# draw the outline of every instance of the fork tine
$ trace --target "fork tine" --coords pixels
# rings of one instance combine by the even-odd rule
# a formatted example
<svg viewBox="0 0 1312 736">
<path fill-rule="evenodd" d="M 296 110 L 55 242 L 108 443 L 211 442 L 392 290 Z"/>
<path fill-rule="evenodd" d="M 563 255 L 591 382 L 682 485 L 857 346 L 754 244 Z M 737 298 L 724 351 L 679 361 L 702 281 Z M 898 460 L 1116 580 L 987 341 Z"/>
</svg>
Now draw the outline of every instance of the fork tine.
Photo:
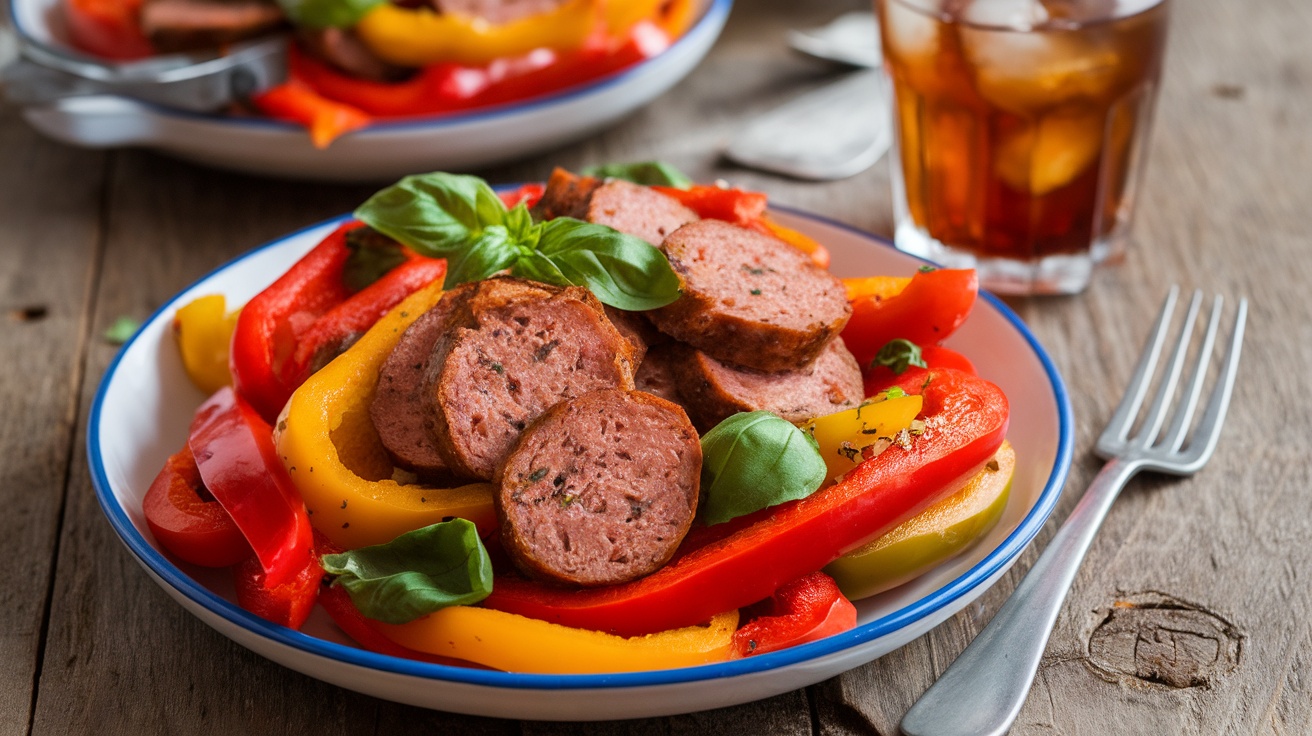
<svg viewBox="0 0 1312 736">
<path fill-rule="evenodd" d="M 1202 300 L 1202 290 L 1195 290 L 1179 332 L 1165 375 L 1159 385 L 1139 434 L 1132 441 L 1135 445 L 1146 448 L 1153 445 L 1161 429 L 1172 402 L 1188 351 Z"/>
<path fill-rule="evenodd" d="M 1178 295 L 1178 286 L 1173 285 L 1168 292 L 1153 329 L 1144 347 L 1129 386 L 1099 439 L 1097 445 L 1098 451 L 1106 457 L 1113 455 L 1117 446 L 1125 440 L 1147 392 L 1165 337 L 1170 317 Z"/>
<path fill-rule="evenodd" d="M 1184 403 L 1174 412 L 1171 424 L 1164 436 L 1163 446 L 1171 452 L 1178 451 L 1182 446 L 1202 392 L 1203 386 L 1219 327 L 1223 303 L 1221 296 L 1217 295 L 1214 299 L 1213 306 L 1202 346 L 1197 354 Z"/>
<path fill-rule="evenodd" d="M 1195 431 L 1194 438 L 1179 470 L 1178 474 L 1186 475 L 1197 471 L 1209 460 L 1216 447 L 1233 388 L 1242 346 L 1248 304 L 1246 299 L 1240 299 L 1227 351 L 1226 361 L 1198 427 Z"/>
</svg>

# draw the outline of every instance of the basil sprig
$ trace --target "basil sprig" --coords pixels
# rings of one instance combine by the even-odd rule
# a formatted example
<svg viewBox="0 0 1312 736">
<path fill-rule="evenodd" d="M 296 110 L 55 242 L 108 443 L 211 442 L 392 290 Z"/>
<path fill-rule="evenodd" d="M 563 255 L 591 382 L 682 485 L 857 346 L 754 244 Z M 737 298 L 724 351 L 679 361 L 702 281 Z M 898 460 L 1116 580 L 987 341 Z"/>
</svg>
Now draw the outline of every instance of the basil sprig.
<svg viewBox="0 0 1312 736">
<path fill-rule="evenodd" d="M 601 178 L 617 178 L 648 186 L 666 186 L 682 189 L 688 188 L 694 183 L 689 177 L 671 165 L 657 161 L 631 163 L 609 164 L 590 167 L 582 170 L 581 174 Z"/>
<path fill-rule="evenodd" d="M 327 28 L 332 27 L 347 28 L 353 26 L 371 10 L 387 1 L 385 0 L 278 0 L 279 5 L 287 16 L 295 25 L 310 28 Z"/>
<path fill-rule="evenodd" d="M 389 543 L 323 556 L 320 561 L 326 572 L 337 576 L 335 583 L 344 587 L 361 613 L 369 618 L 392 624 L 406 623 L 445 607 L 478 603 L 490 594 L 493 582 L 491 561 L 479 538 L 475 524 L 463 519 L 454 519 L 402 534 Z"/>
<path fill-rule="evenodd" d="M 882 366 L 890 368 L 895 375 L 900 375 L 904 373 L 912 366 L 924 368 L 928 367 L 922 356 L 922 349 L 914 343 L 905 339 L 894 339 L 885 344 L 877 353 L 871 364 L 872 368 Z"/>
<path fill-rule="evenodd" d="M 786 420 L 765 410 L 733 415 L 705 434 L 701 440 L 703 455 L 702 488 L 706 496 L 704 519 L 708 525 L 718 524 L 786 501 L 804 498 L 815 492 L 825 480 L 827 470 L 814 439 Z"/>
<path fill-rule="evenodd" d="M 604 226 L 562 217 L 536 224 L 523 203 L 508 210 L 490 186 L 477 177 L 444 173 L 433 173 L 408 177 L 374 195 L 354 212 L 358 219 L 420 253 L 447 259 L 446 287 L 486 278 L 508 268 L 513 275 L 562 286 L 574 285 L 588 288 L 604 303 L 622 310 L 639 311 L 665 306 L 679 297 L 679 280 L 660 251 L 643 240 Z"/>
</svg>

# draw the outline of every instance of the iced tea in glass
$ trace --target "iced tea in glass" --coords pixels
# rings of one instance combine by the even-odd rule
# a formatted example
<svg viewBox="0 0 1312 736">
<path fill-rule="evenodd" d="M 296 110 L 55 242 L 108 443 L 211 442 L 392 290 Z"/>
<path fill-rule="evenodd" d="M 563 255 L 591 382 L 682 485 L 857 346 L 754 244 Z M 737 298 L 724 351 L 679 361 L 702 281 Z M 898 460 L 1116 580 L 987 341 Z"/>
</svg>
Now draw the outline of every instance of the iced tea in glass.
<svg viewBox="0 0 1312 736">
<path fill-rule="evenodd" d="M 880 15 L 885 63 L 894 90 L 896 143 L 892 153 L 898 248 L 953 266 L 976 266 L 984 286 L 1003 293 L 1075 293 L 1087 286 L 1093 265 L 1123 253 L 1161 70 L 1167 23 L 1166 0 L 875 0 Z"/>
</svg>

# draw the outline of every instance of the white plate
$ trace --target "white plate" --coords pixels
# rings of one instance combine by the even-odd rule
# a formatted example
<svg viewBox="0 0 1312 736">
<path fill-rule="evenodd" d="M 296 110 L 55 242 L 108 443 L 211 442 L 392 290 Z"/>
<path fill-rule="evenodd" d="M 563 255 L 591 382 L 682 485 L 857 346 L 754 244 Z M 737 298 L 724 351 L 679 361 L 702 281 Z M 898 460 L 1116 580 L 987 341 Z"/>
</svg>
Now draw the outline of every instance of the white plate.
<svg viewBox="0 0 1312 736">
<path fill-rule="evenodd" d="M 704 0 L 705 10 L 700 19 L 664 53 L 598 80 L 529 101 L 491 107 L 457 115 L 415 118 L 379 123 L 341 137 L 325 150 L 314 149 L 303 127 L 267 119 L 198 114 L 114 96 L 71 97 L 53 104 L 24 108 L 23 116 L 38 131 L 61 142 L 89 148 L 146 147 L 216 167 L 283 177 L 339 181 L 390 181 L 406 174 L 435 170 L 466 170 L 522 157 L 580 139 L 611 124 L 663 94 L 690 72 L 713 46 L 729 14 L 733 0 Z M 60 0 L 11 0 L 11 18 L 16 29 L 32 38 L 59 46 L 64 33 L 53 8 Z"/>
<path fill-rule="evenodd" d="M 859 623 L 855 630 L 788 650 L 723 663 L 665 671 L 606 675 L 532 675 L 459 668 L 392 658 L 354 648 L 319 609 L 301 633 L 268 623 L 235 605 L 226 573 L 177 564 L 161 553 L 147 529 L 141 512 L 143 495 L 168 456 L 182 445 L 194 409 L 205 399 L 187 380 L 168 326 L 177 307 L 200 295 L 223 292 L 231 303 L 244 303 L 335 227 L 336 221 L 319 224 L 264 246 L 220 268 L 165 304 L 121 351 L 103 380 L 93 404 L 88 435 L 90 463 L 98 498 L 115 531 L 152 578 L 179 603 L 213 628 L 256 653 L 310 676 L 377 697 L 447 711 L 518 719 L 593 720 L 656 716 L 695 711 L 761 699 L 812 684 L 868 662 L 913 640 L 956 613 L 993 584 L 1037 533 L 1055 505 L 1071 462 L 1073 427 L 1065 388 L 1051 361 L 1021 320 L 994 296 L 983 294 L 969 320 L 947 343 L 972 359 L 982 375 L 1000 384 L 1011 401 L 1010 439 L 1017 451 L 1018 463 L 1010 500 L 999 525 L 971 549 L 912 582 L 858 603 Z M 869 234 L 802 213 L 775 210 L 780 221 L 813 236 L 829 248 L 838 275 L 911 274 L 923 263 Z"/>
</svg>

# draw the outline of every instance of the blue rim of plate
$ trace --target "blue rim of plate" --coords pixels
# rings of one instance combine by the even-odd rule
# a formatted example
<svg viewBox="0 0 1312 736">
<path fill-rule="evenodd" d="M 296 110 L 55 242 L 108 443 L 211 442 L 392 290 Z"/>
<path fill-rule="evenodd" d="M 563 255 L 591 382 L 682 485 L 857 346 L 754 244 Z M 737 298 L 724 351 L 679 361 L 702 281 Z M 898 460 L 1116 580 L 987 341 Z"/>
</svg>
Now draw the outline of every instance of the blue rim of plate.
<svg viewBox="0 0 1312 736">
<path fill-rule="evenodd" d="M 780 651 L 742 659 L 678 669 L 627 673 L 560 675 L 511 673 L 420 662 L 387 656 L 321 639 L 263 620 L 200 585 L 154 548 L 134 526 L 111 490 L 99 444 L 103 405 L 109 385 L 121 361 L 145 330 L 170 311 L 182 296 L 205 280 L 252 257 L 310 231 L 340 223 L 351 216 L 343 215 L 311 225 L 255 248 L 206 274 L 160 306 L 114 357 L 100 381 L 89 416 L 87 447 L 91 474 L 98 501 L 119 538 L 147 569 L 187 598 L 234 625 L 286 647 L 344 663 L 417 678 L 515 690 L 569 690 L 647 687 L 732 677 L 767 671 L 835 654 L 901 630 L 942 609 L 1005 569 L 1039 532 L 1056 505 L 1072 461 L 1073 446 L 1072 412 L 1066 387 L 1050 357 L 1018 315 L 994 295 L 981 291 L 981 296 L 1021 334 L 1042 364 L 1057 401 L 1059 432 L 1056 455 L 1046 484 L 1033 506 L 1009 536 L 969 570 L 938 589 L 885 616 L 838 635 Z M 775 209 L 846 231 L 883 247 L 896 248 L 890 240 L 833 220 L 791 208 L 771 206 Z"/>
<path fill-rule="evenodd" d="M 710 0 L 710 5 L 696 22 L 668 48 L 659 54 L 587 83 L 571 86 L 553 93 L 519 102 L 510 102 L 476 109 L 469 112 L 441 115 L 409 117 L 400 120 L 372 123 L 355 134 L 364 135 L 375 132 L 392 132 L 424 128 L 438 128 L 483 123 L 496 118 L 522 114 L 534 114 L 544 108 L 567 103 L 583 97 L 601 93 L 626 82 L 675 50 L 701 40 L 704 35 L 718 32 L 726 20 L 733 5 L 733 0 Z M 302 125 L 258 117 L 241 117 L 194 112 L 141 100 L 132 101 L 161 116 L 240 127 L 303 131 Z M 32 36 L 23 26 L 14 7 L 19 0 L 11 0 L 9 10 L 11 24 L 21 37 Z"/>
</svg>

